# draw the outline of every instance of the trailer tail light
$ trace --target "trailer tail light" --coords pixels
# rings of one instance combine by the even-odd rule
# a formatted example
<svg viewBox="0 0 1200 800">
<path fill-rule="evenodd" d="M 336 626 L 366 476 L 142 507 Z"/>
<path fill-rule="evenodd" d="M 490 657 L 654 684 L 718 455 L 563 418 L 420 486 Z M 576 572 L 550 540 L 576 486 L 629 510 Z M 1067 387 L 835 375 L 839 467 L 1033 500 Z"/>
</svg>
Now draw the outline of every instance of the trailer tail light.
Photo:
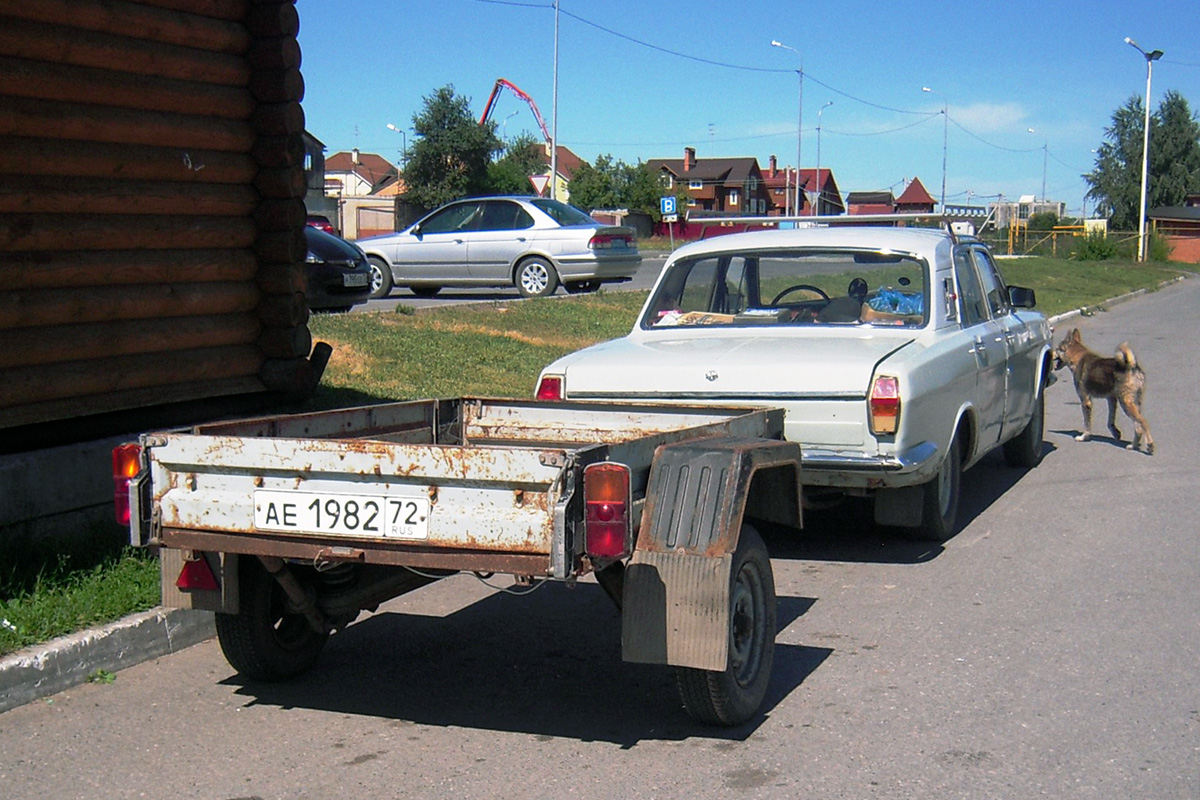
<svg viewBox="0 0 1200 800">
<path fill-rule="evenodd" d="M 901 404 L 898 379 L 890 376 L 879 376 L 873 383 L 869 399 L 870 421 L 871 431 L 876 435 L 892 435 L 896 433 L 901 410 Z"/>
<path fill-rule="evenodd" d="M 117 522 L 123 526 L 129 526 L 131 517 L 130 494 L 130 485 L 141 470 L 141 446 L 137 443 L 126 443 L 113 448 L 112 457 L 114 488 L 114 509 Z"/>
<path fill-rule="evenodd" d="M 554 401 L 564 399 L 563 385 L 564 381 L 563 376 L 553 375 L 546 375 L 541 378 L 537 387 L 536 394 L 536 399 Z"/>
<path fill-rule="evenodd" d="M 589 465 L 584 471 L 585 524 L 586 553 L 594 559 L 620 559 L 630 554 L 632 547 L 632 528 L 630 510 L 630 469 L 625 465 L 608 462 Z"/>
<path fill-rule="evenodd" d="M 176 587 L 183 591 L 212 590 L 219 590 L 220 587 L 212 570 L 208 563 L 198 552 L 193 560 L 186 560 L 176 582 Z"/>
</svg>

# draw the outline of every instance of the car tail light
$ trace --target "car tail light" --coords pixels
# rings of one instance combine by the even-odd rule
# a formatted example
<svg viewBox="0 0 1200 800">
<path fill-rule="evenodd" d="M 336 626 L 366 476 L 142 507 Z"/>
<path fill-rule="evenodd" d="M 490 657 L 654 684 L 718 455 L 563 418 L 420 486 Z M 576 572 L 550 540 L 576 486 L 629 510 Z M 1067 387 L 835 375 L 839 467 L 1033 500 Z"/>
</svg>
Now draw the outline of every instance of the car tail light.
<svg viewBox="0 0 1200 800">
<path fill-rule="evenodd" d="M 548 375 L 541 378 L 537 387 L 536 394 L 536 399 L 554 401 L 564 399 L 563 384 L 563 377 L 556 375 Z"/>
<path fill-rule="evenodd" d="M 630 515 L 630 469 L 625 465 L 608 462 L 589 465 L 584 471 L 585 524 L 586 552 L 593 559 L 621 559 L 632 551 L 632 527 Z"/>
<path fill-rule="evenodd" d="M 628 248 L 634 246 L 634 240 L 629 236 L 625 234 L 597 233 L 592 236 L 589 242 L 589 248 L 596 249 Z"/>
<path fill-rule="evenodd" d="M 131 513 L 129 490 L 132 482 L 141 470 L 141 446 L 136 443 L 126 443 L 113 448 L 112 457 L 114 488 L 114 509 L 117 522 L 124 526 L 129 526 Z"/>
<path fill-rule="evenodd" d="M 177 588 L 184 591 L 211 590 L 219 590 L 220 586 L 209 564 L 200 554 L 196 554 L 195 558 L 185 561 L 179 576 L 176 581 Z"/>
<path fill-rule="evenodd" d="M 891 435 L 897 431 L 901 408 L 898 378 L 880 375 L 873 383 L 869 399 L 870 425 L 872 432 L 877 435 Z"/>
</svg>

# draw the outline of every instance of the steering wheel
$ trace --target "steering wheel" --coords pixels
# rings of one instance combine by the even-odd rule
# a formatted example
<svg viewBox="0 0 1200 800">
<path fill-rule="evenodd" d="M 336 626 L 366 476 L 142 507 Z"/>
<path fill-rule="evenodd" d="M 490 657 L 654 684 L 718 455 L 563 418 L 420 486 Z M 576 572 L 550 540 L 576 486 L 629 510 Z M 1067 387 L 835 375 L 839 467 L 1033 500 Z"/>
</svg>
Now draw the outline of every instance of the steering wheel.
<svg viewBox="0 0 1200 800">
<path fill-rule="evenodd" d="M 820 288 L 809 284 L 798 284 L 787 287 L 777 294 L 772 300 L 770 304 L 772 306 L 779 305 L 781 299 L 792 292 L 803 290 L 817 294 L 823 300 L 827 303 L 831 301 L 830 296 Z"/>
</svg>

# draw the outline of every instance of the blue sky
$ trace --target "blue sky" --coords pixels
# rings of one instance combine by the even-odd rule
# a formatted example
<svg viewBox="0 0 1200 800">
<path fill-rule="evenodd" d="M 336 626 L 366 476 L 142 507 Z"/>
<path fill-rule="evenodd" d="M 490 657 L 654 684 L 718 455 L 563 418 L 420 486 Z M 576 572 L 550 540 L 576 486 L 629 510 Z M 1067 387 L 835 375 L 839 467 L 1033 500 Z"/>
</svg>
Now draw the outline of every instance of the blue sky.
<svg viewBox="0 0 1200 800">
<path fill-rule="evenodd" d="M 557 109 L 557 140 L 590 162 L 604 153 L 625 161 L 681 157 L 685 146 L 695 146 L 699 157 L 755 156 L 764 169 L 773 153 L 781 166 L 796 163 L 799 67 L 804 67 L 801 166 L 820 166 L 831 168 L 843 192 L 902 188 L 902 181 L 917 175 L 935 198 L 941 194 L 944 134 L 948 204 L 1043 194 L 1078 214 L 1087 188 L 1080 175 L 1090 170 L 1113 111 L 1146 88 L 1145 59 L 1123 39 L 1166 53 L 1153 67 L 1152 109 L 1169 89 L 1179 92 L 1200 113 L 1200 8 L 1195 0 L 1098 0 L 1093 3 L 1016 0 L 1007 2 L 744 0 L 559 0 L 557 95 L 554 101 L 554 0 L 299 0 L 307 128 L 333 152 L 357 147 L 396 161 L 425 98 L 446 84 L 470 99 L 473 113 L 480 114 L 496 79 L 504 76 L 532 96 L 549 126 Z M 505 91 L 492 116 L 507 137 L 539 129 L 523 101 Z M 770 46 L 775 39 L 800 53 Z M 389 123 L 406 130 L 406 137 L 387 128 Z"/>
</svg>

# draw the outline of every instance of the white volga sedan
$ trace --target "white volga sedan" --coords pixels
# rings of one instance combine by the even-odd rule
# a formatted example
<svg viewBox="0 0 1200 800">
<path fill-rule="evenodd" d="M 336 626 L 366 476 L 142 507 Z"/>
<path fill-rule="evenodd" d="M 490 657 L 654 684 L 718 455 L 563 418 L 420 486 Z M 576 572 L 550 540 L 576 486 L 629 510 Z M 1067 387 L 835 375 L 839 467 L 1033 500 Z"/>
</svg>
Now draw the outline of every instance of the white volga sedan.
<svg viewBox="0 0 1200 800">
<path fill-rule="evenodd" d="M 717 237 L 677 249 L 664 268 L 630 334 L 568 355 L 544 368 L 535 393 L 547 400 L 618 400 L 765 405 L 786 409 L 785 436 L 802 445 L 804 497 L 811 508 L 831 504 L 848 495 L 872 498 L 877 522 L 900 527 L 921 539 L 944 540 L 957 531 L 961 472 L 998 446 L 1012 466 L 1031 468 L 1042 460 L 1044 420 L 1043 389 L 1051 379 L 1051 331 L 1044 316 L 1034 310 L 1034 291 L 1006 285 L 989 249 L 978 240 L 935 229 L 859 226 L 749 232 Z"/>
</svg>

